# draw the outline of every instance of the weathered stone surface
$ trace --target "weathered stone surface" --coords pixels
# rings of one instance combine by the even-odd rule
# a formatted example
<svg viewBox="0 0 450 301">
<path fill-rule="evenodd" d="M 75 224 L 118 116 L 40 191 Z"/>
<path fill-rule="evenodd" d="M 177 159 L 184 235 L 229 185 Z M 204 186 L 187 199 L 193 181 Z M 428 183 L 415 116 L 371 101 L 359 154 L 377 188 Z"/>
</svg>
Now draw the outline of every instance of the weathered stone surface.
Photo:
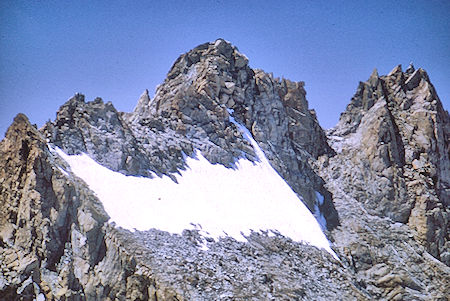
<svg viewBox="0 0 450 301">
<path fill-rule="evenodd" d="M 444 109 L 425 71 L 421 69 L 414 70 L 411 65 L 404 74 L 398 65 L 389 75 L 380 77 L 374 72 L 368 81 L 359 85 L 357 92 L 341 118 L 337 126 L 329 131 L 329 136 L 338 154 L 330 163 L 324 174 L 334 173 L 338 176 L 332 181 L 340 181 L 345 191 L 362 204 L 370 213 L 409 225 L 414 231 L 416 237 L 434 257 L 441 260 L 448 265 L 449 236 L 450 164 L 449 156 L 450 126 L 449 114 Z"/>
<path fill-rule="evenodd" d="M 77 94 L 68 101 L 58 110 L 55 122 L 48 122 L 42 130 L 47 139 L 66 152 L 70 154 L 86 153 L 100 163 L 115 171 L 119 171 L 129 175 L 150 175 L 148 170 L 153 168 L 152 164 L 146 156 L 139 148 L 133 135 L 121 118 L 119 114 L 110 102 L 104 103 L 100 97 L 91 102 L 85 103 L 84 96 L 80 94 Z"/>
</svg>

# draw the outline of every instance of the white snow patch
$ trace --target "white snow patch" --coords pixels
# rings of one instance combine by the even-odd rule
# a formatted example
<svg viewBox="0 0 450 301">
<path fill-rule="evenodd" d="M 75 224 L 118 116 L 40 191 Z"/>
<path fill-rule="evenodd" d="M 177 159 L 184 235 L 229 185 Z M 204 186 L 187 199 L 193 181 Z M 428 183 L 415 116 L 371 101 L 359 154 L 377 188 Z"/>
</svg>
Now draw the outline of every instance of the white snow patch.
<svg viewBox="0 0 450 301">
<path fill-rule="evenodd" d="M 62 167 L 58 166 L 58 169 L 67 177 L 69 177 L 69 175 Z"/>
<path fill-rule="evenodd" d="M 36 300 L 37 301 L 45 301 L 46 299 L 43 293 L 41 293 L 37 295 Z"/>
<path fill-rule="evenodd" d="M 319 205 L 323 205 L 324 201 L 324 197 L 320 192 L 316 191 L 315 192 L 316 198 L 319 204 Z"/>
<path fill-rule="evenodd" d="M 344 138 L 340 136 L 339 136 L 331 135 L 333 136 L 329 136 L 328 138 L 336 141 L 342 141 Z"/>
<path fill-rule="evenodd" d="M 185 157 L 187 168 L 177 176 L 178 185 L 167 176 L 152 179 L 142 177 L 126 176 L 103 167 L 85 154 L 69 156 L 57 147 L 55 151 L 67 161 L 74 173 L 85 181 L 102 202 L 106 211 L 117 225 L 128 229 L 146 230 L 154 228 L 174 233 L 180 233 L 185 229 L 201 227 L 203 234 L 216 239 L 228 235 L 240 241 L 247 241 L 243 235 L 249 235 L 252 231 L 272 231 L 291 238 L 295 241 L 308 243 L 319 248 L 323 248 L 337 258 L 319 224 L 305 205 L 271 166 L 264 154 L 247 129 L 230 117 L 242 132 L 244 137 L 252 144 L 260 162 L 254 162 L 241 158 L 236 163 L 236 169 L 227 168 L 219 164 L 212 164 L 197 150 L 194 158 Z M 206 242 L 200 248 L 207 250 Z"/>
<path fill-rule="evenodd" d="M 317 204 L 316 204 L 314 208 L 314 214 L 313 214 L 320 226 L 322 230 L 325 230 L 327 225 L 326 220 L 319 208 Z"/>
<path fill-rule="evenodd" d="M 314 212 L 314 216 L 320 225 L 322 230 L 325 230 L 327 225 L 326 219 L 325 218 L 319 208 L 319 205 L 323 205 L 324 201 L 324 198 L 322 194 L 316 191 L 315 192 L 317 202 L 315 205 Z"/>
</svg>

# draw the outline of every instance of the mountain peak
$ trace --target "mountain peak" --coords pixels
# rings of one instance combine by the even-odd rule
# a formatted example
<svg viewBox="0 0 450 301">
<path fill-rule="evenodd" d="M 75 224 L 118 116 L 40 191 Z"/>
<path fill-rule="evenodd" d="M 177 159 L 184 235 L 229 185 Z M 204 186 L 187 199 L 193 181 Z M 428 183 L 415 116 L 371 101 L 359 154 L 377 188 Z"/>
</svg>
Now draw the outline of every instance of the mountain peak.
<svg viewBox="0 0 450 301">
<path fill-rule="evenodd" d="M 194 48 L 188 52 L 180 56 L 174 63 L 167 76 L 168 80 L 176 78 L 179 74 L 186 74 L 191 66 L 200 62 L 208 61 L 210 59 L 209 63 L 214 63 L 211 60 L 222 58 L 221 63 L 227 64 L 229 69 L 235 69 L 244 68 L 248 63 L 248 59 L 238 51 L 238 49 L 229 42 L 223 39 L 218 39 L 214 42 L 204 43 Z"/>
<path fill-rule="evenodd" d="M 8 132 L 14 132 L 16 129 L 21 128 L 27 129 L 31 128 L 31 125 L 28 118 L 25 114 L 21 113 L 18 113 L 14 118 L 12 123 L 8 130 Z"/>
<path fill-rule="evenodd" d="M 391 70 L 388 74 L 388 76 L 389 76 L 402 72 L 402 65 L 400 64 L 398 65 Z"/>
<path fill-rule="evenodd" d="M 6 139 L 14 142 L 24 138 L 25 137 L 30 137 L 33 139 L 37 139 L 41 140 L 40 135 L 36 128 L 36 126 L 31 124 L 27 116 L 22 113 L 18 113 L 15 117 L 12 124 L 9 127 L 6 133 L 5 137 Z"/>
<path fill-rule="evenodd" d="M 408 67 L 405 72 L 406 73 L 408 74 L 412 74 L 415 70 L 415 68 L 412 61 L 411 61 Z"/>
<path fill-rule="evenodd" d="M 257 159 L 253 148 L 230 120 L 234 118 L 249 130 L 251 135 L 261 146 L 276 169 L 303 199 L 312 212 L 317 202 L 314 190 L 323 193 L 325 200 L 319 209 L 329 212 L 326 216 L 329 227 L 338 225 L 338 218 L 330 200 L 330 196 L 308 164 L 295 164 L 300 156 L 307 163 L 309 156 L 316 157 L 334 152 L 327 143 L 325 134 L 318 122 L 314 111 L 309 110 L 303 83 L 277 79 L 261 70 L 254 70 L 249 67 L 247 57 L 239 52 L 235 46 L 221 38 L 216 41 L 202 44 L 182 55 L 177 59 L 164 82 L 157 89 L 155 95 L 151 100 L 146 91 L 140 98 L 138 104 L 133 112 L 120 115 L 134 135 L 153 154 L 157 142 L 160 157 L 150 156 L 151 160 L 160 160 L 156 168 L 150 168 L 168 174 L 183 166 L 182 154 L 191 155 L 194 149 L 198 150 L 208 161 L 214 164 L 219 163 L 232 168 L 236 161 L 243 157 L 253 161 Z M 174 149 L 168 139 L 160 139 L 162 135 L 177 141 L 179 146 Z M 291 165 L 297 166 L 290 172 Z M 281 158 L 278 153 L 284 154 Z"/>
<path fill-rule="evenodd" d="M 198 46 L 178 58 L 152 99 L 147 89 L 142 93 L 134 111 L 129 113 L 118 112 L 111 103 L 98 98 L 86 102 L 84 96 L 78 93 L 61 106 L 55 119 L 38 131 L 23 114 L 17 115 L 0 147 L 0 272 L 0 295 L 6 299 L 115 299 L 120 298 L 148 300 L 284 299 L 330 300 L 336 298 L 366 300 L 380 299 L 444 300 L 448 289 L 450 255 L 448 251 L 450 164 L 448 154 L 450 137 L 449 120 L 425 71 L 410 66 L 404 73 L 399 65 L 387 75 L 379 75 L 376 68 L 365 82 L 361 82 L 338 124 L 327 136 L 319 124 L 314 110 L 309 109 L 303 82 L 292 82 L 249 67 L 248 59 L 226 40 L 219 39 Z M 327 249 L 337 260 L 314 245 Z"/>
</svg>

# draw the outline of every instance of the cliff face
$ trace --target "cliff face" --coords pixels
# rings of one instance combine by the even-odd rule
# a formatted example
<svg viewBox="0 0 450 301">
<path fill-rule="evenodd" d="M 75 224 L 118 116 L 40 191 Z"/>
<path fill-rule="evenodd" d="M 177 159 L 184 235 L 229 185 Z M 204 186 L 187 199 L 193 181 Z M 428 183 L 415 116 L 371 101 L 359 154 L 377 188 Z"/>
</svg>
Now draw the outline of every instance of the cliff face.
<svg viewBox="0 0 450 301">
<path fill-rule="evenodd" d="M 358 89 L 336 127 L 328 132 L 333 145 L 338 151 L 338 155 L 331 161 L 335 164 L 328 168 L 327 173 L 334 173 L 336 177 L 332 180 L 341 182 L 346 192 L 358 201 L 372 214 L 382 217 L 390 217 L 393 221 L 406 224 L 415 231 L 415 238 L 423 244 L 432 255 L 450 266 L 449 220 L 450 180 L 449 143 L 450 139 L 450 125 L 448 112 L 444 110 L 438 96 L 425 71 L 411 66 L 404 73 L 399 65 L 386 76 L 379 77 L 375 70 L 368 81 L 359 85 Z"/>
<path fill-rule="evenodd" d="M 203 44 L 184 54 L 175 63 L 152 100 L 145 90 L 133 112 L 123 113 L 98 98 L 86 103 L 82 94 L 77 94 L 59 109 L 55 121 L 49 122 L 39 131 L 31 126 L 24 115 L 17 116 L 0 145 L 0 300 L 136 300 L 328 300 L 334 298 L 363 300 L 384 299 L 390 300 L 419 299 L 445 300 L 449 287 L 450 248 L 448 227 L 450 194 L 450 172 L 449 149 L 450 121 L 425 71 L 411 67 L 404 72 L 398 66 L 387 76 L 379 76 L 376 71 L 358 89 L 336 127 L 325 133 L 318 123 L 314 111 L 309 109 L 303 84 L 275 78 L 269 74 L 249 67 L 247 58 L 228 42 L 220 39 L 212 43 Z M 236 161 L 241 158 L 257 163 L 256 151 L 239 130 L 232 118 L 247 128 L 267 157 L 271 165 L 316 216 L 325 217 L 328 237 L 340 261 L 323 250 L 296 242 L 279 234 L 252 232 L 244 243 L 229 237 L 205 240 L 200 228 L 173 234 L 155 229 L 131 232 L 107 222 L 109 218 L 97 196 L 57 153 L 56 146 L 69 155 L 84 153 L 111 170 L 127 175 L 151 178 L 167 176 L 176 182 L 178 173 L 187 168 L 185 158 L 198 151 L 211 163 L 236 169 Z"/>
<path fill-rule="evenodd" d="M 341 219 L 341 226 L 332 233 L 335 244 L 347 260 L 361 282 L 377 296 L 388 299 L 417 299 L 438 298 L 422 295 L 418 293 L 431 283 L 443 285 L 448 290 L 448 281 L 438 275 L 443 271 L 448 274 L 448 267 L 436 268 L 431 256 L 449 265 L 449 142 L 449 115 L 444 109 L 425 71 L 411 66 L 404 73 L 399 65 L 386 76 L 379 76 L 375 69 L 368 81 L 359 83 L 358 89 L 336 127 L 328 131 L 329 143 L 336 151 L 336 156 L 319 158 L 317 162 L 319 173 L 324 179 L 333 196 L 333 200 Z"/>
<path fill-rule="evenodd" d="M 49 294 L 59 300 L 63 295 L 69 295 L 75 298 L 80 296 L 82 278 L 89 277 L 85 273 L 91 264 L 93 266 L 105 258 L 106 247 L 102 227 L 108 218 L 101 205 L 89 190 L 77 179 L 69 175 L 64 169 L 64 163 L 51 154 L 43 137 L 28 121 L 24 115 L 19 114 L 9 128 L 5 138 L 0 144 L 0 150 L 2 159 L 0 176 L 1 182 L 1 199 L 0 227 L 1 239 L 1 290 L 2 300 L 13 300 L 18 299 L 29 300 L 40 295 Z"/>
</svg>

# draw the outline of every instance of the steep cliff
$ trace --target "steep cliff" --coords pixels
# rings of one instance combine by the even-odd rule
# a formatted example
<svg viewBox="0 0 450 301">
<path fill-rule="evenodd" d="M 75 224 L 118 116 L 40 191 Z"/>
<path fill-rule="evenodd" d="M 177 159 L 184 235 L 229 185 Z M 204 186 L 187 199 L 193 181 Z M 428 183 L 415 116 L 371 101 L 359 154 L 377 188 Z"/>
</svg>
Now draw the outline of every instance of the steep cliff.
<svg viewBox="0 0 450 301">
<path fill-rule="evenodd" d="M 336 151 L 336 157 L 322 156 L 317 162 L 319 173 L 324 179 L 327 187 L 333 195 L 333 200 L 341 219 L 341 226 L 332 233 L 336 247 L 352 267 L 360 281 L 379 298 L 394 299 L 417 299 L 438 298 L 420 294 L 420 291 L 434 291 L 428 285 L 440 284 L 448 291 L 448 267 L 437 268 L 430 255 L 449 266 L 449 238 L 449 178 L 450 174 L 449 147 L 450 124 L 448 112 L 444 110 L 433 86 L 424 70 L 410 66 L 404 73 L 398 65 L 387 76 L 379 76 L 375 69 L 367 82 L 360 82 L 358 89 L 336 127 L 328 131 L 329 143 Z"/>
<path fill-rule="evenodd" d="M 330 173 L 334 173 L 339 178 L 333 178 L 333 182 L 341 182 L 345 192 L 363 204 L 370 213 L 382 217 L 388 217 L 394 221 L 406 224 L 415 231 L 415 236 L 433 256 L 450 266 L 449 218 L 450 192 L 450 162 L 449 158 L 450 124 L 448 112 L 443 109 L 442 104 L 426 72 L 422 69 L 415 70 L 412 65 L 403 73 L 400 66 L 398 66 L 387 75 L 379 77 L 375 70 L 367 82 L 360 83 L 358 89 L 336 127 L 329 131 L 329 137 L 338 154 L 332 161 Z M 338 167 L 342 172 L 338 173 Z"/>
</svg>

